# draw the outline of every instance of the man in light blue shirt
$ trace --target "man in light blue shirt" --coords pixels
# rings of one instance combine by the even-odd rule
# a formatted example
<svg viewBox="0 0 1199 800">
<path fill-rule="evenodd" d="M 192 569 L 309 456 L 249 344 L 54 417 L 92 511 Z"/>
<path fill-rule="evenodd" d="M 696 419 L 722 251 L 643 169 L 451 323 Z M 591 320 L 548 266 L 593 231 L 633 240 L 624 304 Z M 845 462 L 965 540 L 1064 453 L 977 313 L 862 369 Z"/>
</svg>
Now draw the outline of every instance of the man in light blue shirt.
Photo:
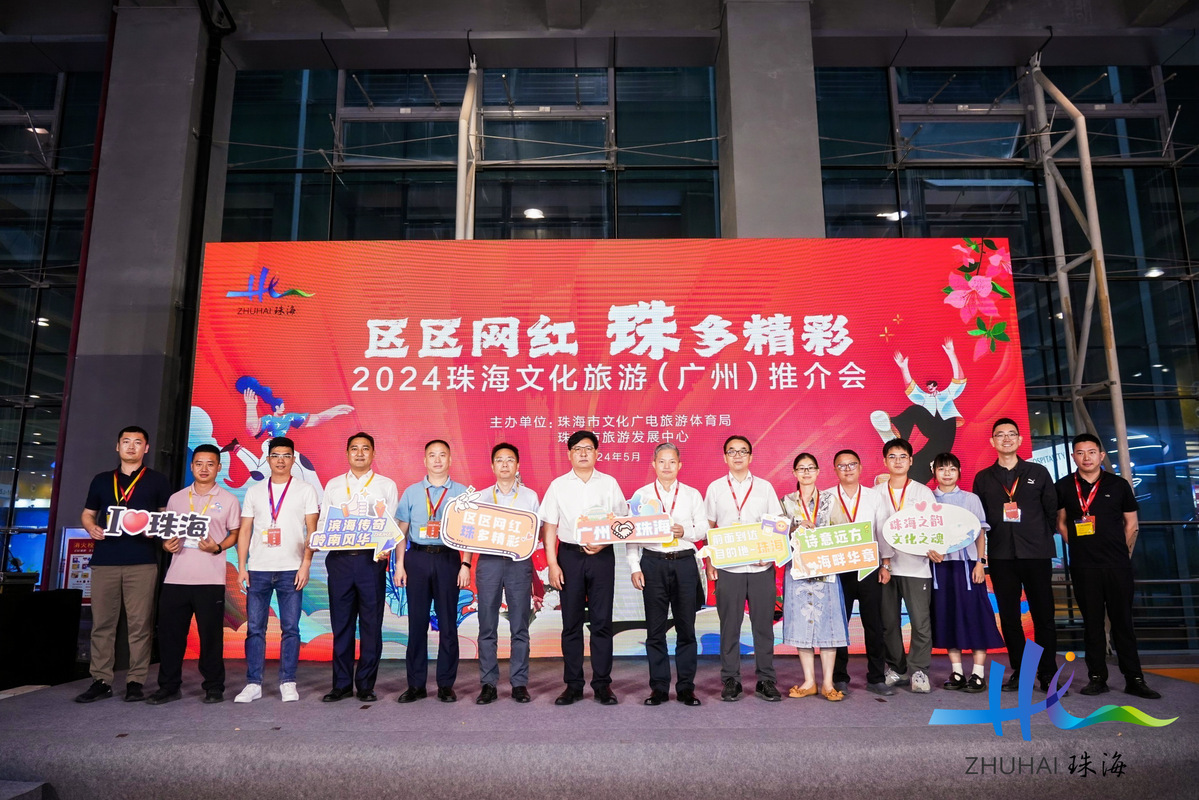
<svg viewBox="0 0 1199 800">
<path fill-rule="evenodd" d="M 464 554 L 444 544 L 440 535 L 440 524 L 449 501 L 466 491 L 466 487 L 448 477 L 451 460 L 449 444 L 442 440 L 432 440 L 423 448 L 427 477 L 408 487 L 401 496 L 395 517 L 406 538 L 407 547 L 397 547 L 394 583 L 406 588 L 409 632 L 406 658 L 407 688 L 396 700 L 401 703 L 409 703 L 427 696 L 426 688 L 428 665 L 427 643 L 431 605 L 438 618 L 439 644 L 436 675 L 439 701 L 456 702 L 454 688 L 459 657 L 457 626 L 457 602 L 460 589 L 468 586 L 470 577 L 469 560 L 464 560 Z"/>
</svg>

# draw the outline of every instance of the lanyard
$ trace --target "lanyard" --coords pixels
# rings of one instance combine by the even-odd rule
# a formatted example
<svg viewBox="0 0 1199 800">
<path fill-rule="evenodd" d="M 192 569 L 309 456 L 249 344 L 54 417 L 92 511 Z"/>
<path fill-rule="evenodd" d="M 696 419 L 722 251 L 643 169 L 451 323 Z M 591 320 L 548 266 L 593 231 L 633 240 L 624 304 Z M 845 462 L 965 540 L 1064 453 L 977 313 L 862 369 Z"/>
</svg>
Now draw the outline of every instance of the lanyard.
<svg viewBox="0 0 1199 800">
<path fill-rule="evenodd" d="M 366 489 L 368 488 L 374 477 L 373 470 L 368 478 L 361 488 L 361 490 L 364 496 L 366 495 Z M 350 482 L 352 476 L 352 472 L 348 472 L 347 475 L 346 491 L 347 495 L 347 501 L 351 499 Z"/>
<path fill-rule="evenodd" d="M 1019 477 L 1017 477 L 1010 488 L 1001 486 L 1009 498 L 1009 501 L 1014 502 L 1014 493 L 1019 483 Z"/>
<path fill-rule="evenodd" d="M 276 525 L 278 516 L 293 479 L 291 475 L 280 497 L 278 504 L 274 503 L 273 482 L 268 479 L 268 499 L 270 506 L 272 525 Z"/>
<path fill-rule="evenodd" d="M 426 494 L 428 512 L 427 515 L 430 521 L 434 521 L 439 510 L 445 499 L 448 494 L 448 486 L 442 487 L 443 491 L 436 506 L 433 505 L 428 486 L 425 490 Z"/>
<path fill-rule="evenodd" d="M 813 515 L 809 513 L 808 504 L 804 499 L 801 491 L 797 492 L 799 501 L 798 503 L 803 519 L 809 523 L 815 525 Z M 816 503 L 817 496 L 813 496 L 813 505 L 817 504 Z M 847 517 L 848 515 L 848 511 L 846 511 Z"/>
<path fill-rule="evenodd" d="M 676 482 L 675 492 L 669 512 L 667 512 L 669 516 L 671 516 L 673 522 L 673 514 L 675 507 L 677 503 L 679 493 L 679 489 Z M 665 510 L 665 505 L 658 490 L 658 483 L 656 480 L 654 483 L 654 490 L 660 505 L 662 506 L 663 510 Z M 738 510 L 740 514 L 740 509 L 738 509 Z M 751 486 L 752 489 L 752 483 Z M 748 492 L 747 495 L 748 498 Z M 735 502 L 735 496 L 734 499 Z"/>
<path fill-rule="evenodd" d="M 515 507 L 515 503 L 518 497 L 519 492 L 517 487 L 514 487 L 512 501 L 509 505 L 509 507 Z M 493 503 L 496 505 L 500 505 L 498 501 L 498 496 L 495 485 L 492 489 L 493 499 Z"/>
<path fill-rule="evenodd" d="M 212 500 L 215 495 L 215 491 L 207 496 L 207 500 L 204 507 L 201 512 L 201 516 L 205 515 Z M 189 510 L 194 513 L 194 494 L 189 488 Z"/>
<path fill-rule="evenodd" d="M 750 484 L 748 490 L 739 505 L 737 503 L 733 486 L 730 475 L 725 477 L 737 512 L 738 521 L 740 521 L 742 510 L 747 502 L 752 490 L 755 479 L 751 476 Z M 677 500 L 677 489 L 676 491 L 676 502 Z M 656 490 L 656 482 L 655 484 L 655 492 Z"/>
<path fill-rule="evenodd" d="M 1081 485 L 1076 473 L 1074 481 L 1081 510 L 1083 516 L 1087 516 L 1091 505 L 1096 496 L 1099 486 L 1100 480 L 1096 480 L 1085 502 L 1082 500 Z"/>
<path fill-rule="evenodd" d="M 851 513 L 846 505 L 842 489 L 839 485 L 838 488 L 838 496 L 840 504 L 847 518 L 849 523 L 856 523 L 856 518 L 860 505 L 863 489 L 859 486 L 855 501 L 853 512 Z"/>
<path fill-rule="evenodd" d="M 888 484 L 888 492 L 890 500 L 894 510 L 898 512 L 903 508 L 904 500 L 908 486 L 912 482 L 909 478 L 905 483 L 902 489 L 898 505 L 897 505 L 889 483 Z"/>
<path fill-rule="evenodd" d="M 118 491 L 118 477 L 119 470 L 114 470 L 113 477 L 113 491 L 117 505 L 124 505 L 132 495 L 137 484 L 146 471 L 144 468 L 139 471 L 137 475 L 123 492 Z"/>
</svg>

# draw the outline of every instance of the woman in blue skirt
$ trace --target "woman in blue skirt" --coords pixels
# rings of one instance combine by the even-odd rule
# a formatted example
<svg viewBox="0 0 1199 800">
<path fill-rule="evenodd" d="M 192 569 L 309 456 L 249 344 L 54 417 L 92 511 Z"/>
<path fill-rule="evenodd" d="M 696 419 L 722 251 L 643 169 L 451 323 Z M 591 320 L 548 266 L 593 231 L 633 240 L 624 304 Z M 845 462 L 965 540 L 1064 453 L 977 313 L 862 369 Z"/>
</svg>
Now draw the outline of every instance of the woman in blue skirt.
<svg viewBox="0 0 1199 800">
<path fill-rule="evenodd" d="M 953 672 L 943 688 L 976 693 L 986 690 L 985 669 L 988 649 L 1004 647 L 995 620 L 995 615 L 985 581 L 986 554 L 985 531 L 989 528 L 978 496 L 957 486 L 962 471 L 959 459 L 951 453 L 941 453 L 934 458 L 933 468 L 937 483 L 934 494 L 938 502 L 962 507 L 980 520 L 981 526 L 975 542 L 963 549 L 944 555 L 929 551 L 934 577 L 931 612 L 933 647 L 947 648 Z M 973 671 L 967 680 L 962 665 L 962 650 L 973 650 Z"/>
</svg>

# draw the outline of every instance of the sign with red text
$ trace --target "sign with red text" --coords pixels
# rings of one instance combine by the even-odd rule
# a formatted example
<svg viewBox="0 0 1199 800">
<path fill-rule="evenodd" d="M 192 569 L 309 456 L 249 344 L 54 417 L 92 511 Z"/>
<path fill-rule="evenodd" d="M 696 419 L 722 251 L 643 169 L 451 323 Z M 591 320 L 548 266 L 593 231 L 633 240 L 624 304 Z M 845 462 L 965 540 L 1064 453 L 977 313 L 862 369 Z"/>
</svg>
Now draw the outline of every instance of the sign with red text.
<svg viewBox="0 0 1199 800">
<path fill-rule="evenodd" d="M 528 559 L 535 550 L 539 539 L 540 521 L 536 513 L 526 510 L 480 502 L 481 494 L 469 486 L 466 492 L 454 499 L 444 513 L 441 525 L 441 537 L 446 544 L 456 549 L 475 553 L 504 556 L 517 561 Z"/>
<path fill-rule="evenodd" d="M 873 535 L 873 522 L 866 521 L 826 526 L 810 529 L 797 529 L 792 536 L 794 551 L 791 574 L 795 578 L 812 578 L 856 571 L 860 580 L 878 568 L 878 547 Z"/>
<path fill-rule="evenodd" d="M 717 569 L 771 562 L 780 566 L 790 562 L 792 555 L 789 534 L 790 520 L 785 517 L 767 515 L 759 522 L 741 524 L 708 530 L 707 545 L 699 550 L 700 558 L 708 558 Z"/>
<path fill-rule="evenodd" d="M 966 509 L 954 505 L 924 501 L 906 507 L 889 518 L 883 529 L 883 538 L 897 550 L 917 556 L 926 556 L 930 550 L 945 554 L 965 548 L 977 539 L 981 526 L 979 519 Z"/>
</svg>

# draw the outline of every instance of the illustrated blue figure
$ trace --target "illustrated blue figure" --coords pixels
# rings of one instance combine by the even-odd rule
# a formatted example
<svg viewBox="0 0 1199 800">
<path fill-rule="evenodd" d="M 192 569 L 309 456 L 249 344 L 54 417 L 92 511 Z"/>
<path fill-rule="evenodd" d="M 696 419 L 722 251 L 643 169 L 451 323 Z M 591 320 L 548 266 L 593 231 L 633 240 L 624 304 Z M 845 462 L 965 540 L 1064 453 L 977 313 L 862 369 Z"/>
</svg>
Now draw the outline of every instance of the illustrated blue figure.
<svg viewBox="0 0 1199 800">
<path fill-rule="evenodd" d="M 257 379 L 249 376 L 242 376 L 236 381 L 235 389 L 242 394 L 246 407 L 246 430 L 251 436 L 258 438 L 264 435 L 270 437 L 287 436 L 291 428 L 313 427 L 342 415 L 352 413 L 355 408 L 346 404 L 336 405 L 322 412 L 314 414 L 286 412 L 283 398 L 275 397 L 270 387 L 262 385 Z M 270 407 L 272 413 L 259 417 L 257 413 L 257 404 L 260 399 Z"/>
</svg>

